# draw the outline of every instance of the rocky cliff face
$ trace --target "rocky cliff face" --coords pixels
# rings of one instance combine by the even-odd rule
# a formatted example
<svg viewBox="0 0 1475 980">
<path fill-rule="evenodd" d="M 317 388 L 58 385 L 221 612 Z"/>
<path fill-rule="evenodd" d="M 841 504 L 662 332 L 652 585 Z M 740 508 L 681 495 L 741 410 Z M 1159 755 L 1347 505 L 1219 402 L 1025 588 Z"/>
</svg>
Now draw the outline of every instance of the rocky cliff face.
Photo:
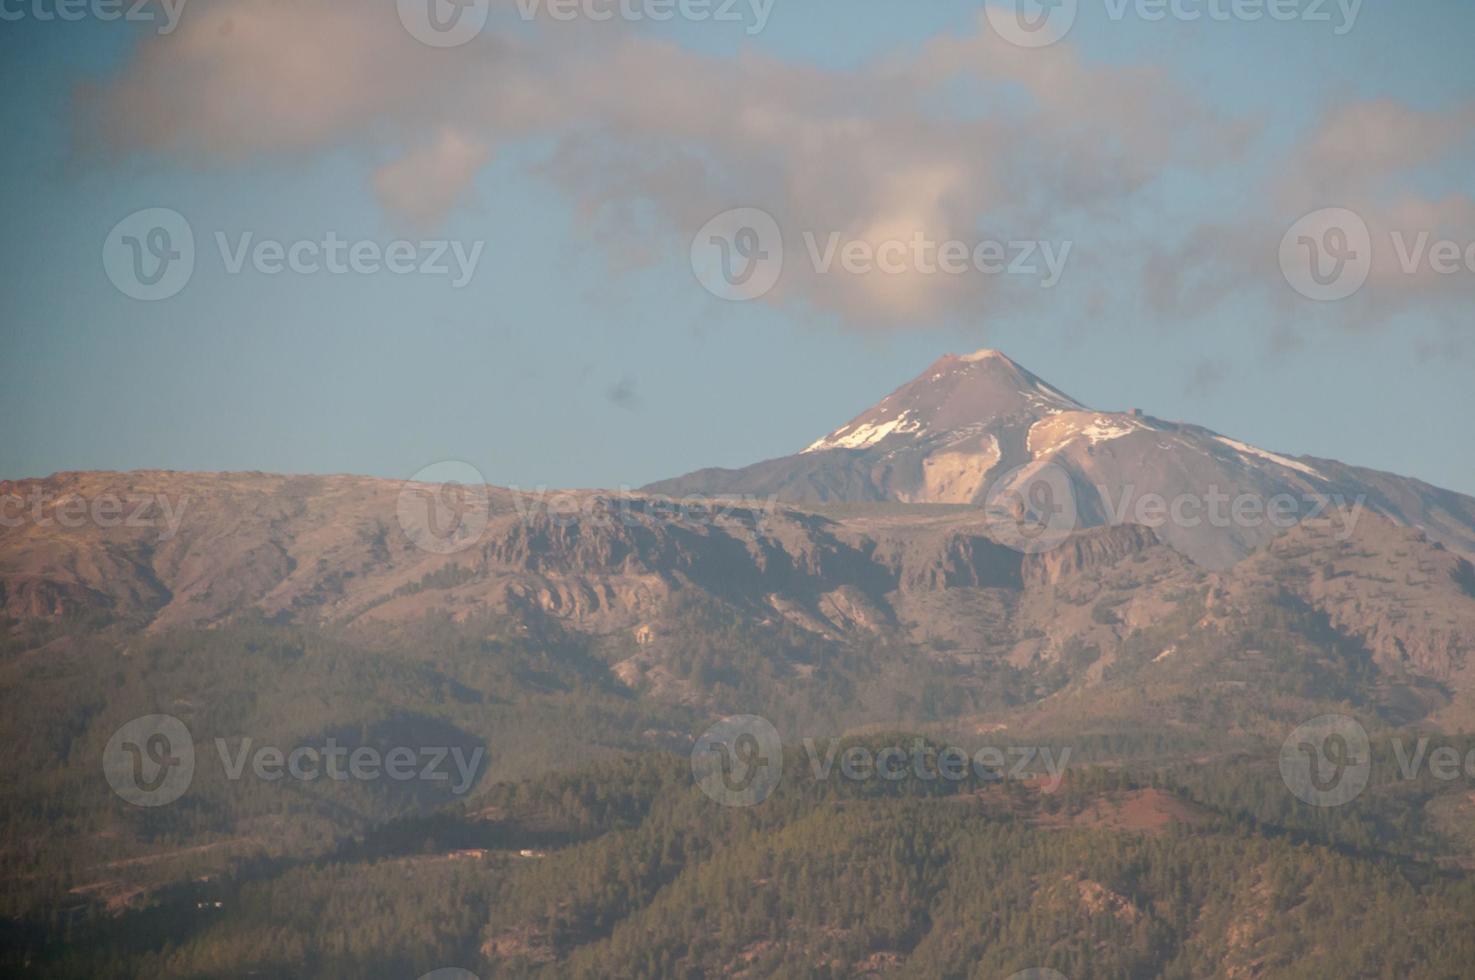
<svg viewBox="0 0 1475 980">
<path fill-rule="evenodd" d="M 1037 554 L 1025 555 L 1023 561 L 1023 580 L 1030 585 L 1055 585 L 1070 578 L 1089 574 L 1117 564 L 1130 557 L 1160 545 L 1157 536 L 1151 529 L 1137 525 L 1123 525 L 1085 531 L 1073 536 L 1054 549 Z"/>
<path fill-rule="evenodd" d="M 311 623 L 410 618 L 437 607 L 457 613 L 535 611 L 570 620 L 583 629 L 621 629 L 682 590 L 694 590 L 759 616 L 778 598 L 823 620 L 822 601 L 853 624 L 885 618 L 886 595 L 901 589 L 1019 587 L 1020 555 L 952 522 L 861 526 L 783 508 L 683 506 L 648 498 L 591 493 L 567 494 L 559 511 L 506 491 L 491 491 L 480 533 L 447 554 L 418 548 L 400 524 L 397 482 L 345 477 L 303 482 L 264 475 L 90 474 L 17 484 L 23 493 L 50 501 L 39 517 L 0 530 L 0 597 L 6 615 L 23 620 L 92 614 L 155 629 L 222 622 L 249 610 Z M 59 521 L 57 502 L 129 496 L 170 499 L 183 515 L 176 527 Z"/>
<path fill-rule="evenodd" d="M 1364 646 L 1376 663 L 1391 671 L 1406 670 L 1442 683 L 1466 688 L 1475 678 L 1470 673 L 1475 664 L 1475 605 L 1468 588 L 1471 563 L 1429 540 L 1424 533 L 1373 518 L 1348 535 L 1329 524 L 1307 524 L 1295 529 L 1243 563 L 1226 581 L 1228 594 L 1243 602 L 1263 601 L 1271 592 L 1294 598 L 1325 615 L 1331 628 Z"/>
</svg>

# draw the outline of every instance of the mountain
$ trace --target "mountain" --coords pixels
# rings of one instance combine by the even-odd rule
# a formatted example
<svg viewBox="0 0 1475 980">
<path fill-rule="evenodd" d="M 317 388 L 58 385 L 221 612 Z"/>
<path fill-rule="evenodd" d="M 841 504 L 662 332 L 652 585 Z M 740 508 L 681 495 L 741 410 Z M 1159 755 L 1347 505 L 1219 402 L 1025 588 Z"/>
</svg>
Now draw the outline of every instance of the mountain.
<svg viewBox="0 0 1475 980">
<path fill-rule="evenodd" d="M 1009 948 L 1072 949 L 1084 977 L 1100 949 L 1127 951 L 1100 975 L 1206 976 L 1203 965 L 1238 956 L 1247 976 L 1312 975 L 1260 970 L 1306 930 L 1283 926 L 1312 886 L 1239 859 L 1251 834 L 1277 864 L 1345 856 L 1359 885 L 1320 885 L 1355 906 L 1341 922 L 1417 905 L 1404 891 L 1357 902 L 1376 868 L 1396 890 L 1405 861 L 1430 885 L 1475 864 L 1469 783 L 1400 779 L 1389 754 L 1377 789 L 1342 810 L 1298 805 L 1278 767 L 1286 734 L 1324 714 L 1349 715 L 1374 733 L 1450 740 L 1475 729 L 1475 565 L 1428 532 L 1367 508 L 1348 520 L 1306 519 L 1222 568 L 1191 560 L 1160 527 L 1108 522 L 1020 537 L 1019 516 L 974 493 L 961 503 L 867 500 L 942 454 L 974 467 L 960 440 L 999 441 L 985 479 L 1031 445 L 1079 486 L 1104 473 L 1125 480 L 1127 452 L 1178 436 L 1158 420 L 1090 412 L 1000 357 L 941 364 L 906 401 L 841 430 L 796 459 L 821 475 L 851 465 L 860 503 L 700 501 L 592 491 L 537 493 L 339 476 L 156 472 L 74 473 L 0 484 L 0 733 L 14 760 L 0 794 L 0 870 L 10 882 L 0 913 L 17 972 L 59 956 L 58 976 L 363 976 L 424 974 L 427 934 L 443 937 L 442 962 L 484 963 L 483 976 L 644 975 L 651 950 L 701 976 L 737 956 L 756 963 L 822 956 L 832 977 L 912 962 L 917 975 L 959 975 L 977 956 L 969 930 L 1039 896 L 1061 935 Z M 1070 747 L 1064 802 L 1023 784 L 970 786 L 892 813 L 886 783 L 840 800 L 794 788 L 718 827 L 684 756 L 716 718 L 760 714 L 787 740 L 928 735 L 973 748 Z M 918 830 L 955 837 L 988 867 L 981 877 L 858 877 L 917 919 L 916 929 L 848 934 L 804 912 L 819 870 L 834 868 L 836 895 L 859 887 L 845 868 Z M 247 740 L 260 747 L 437 747 L 486 760 L 457 793 L 446 783 L 232 778 L 227 757 Z M 1460 512 L 1465 498 L 1319 460 L 1269 460 L 1182 426 L 1193 438 L 1159 454 L 1271 487 L 1314 478 L 1297 466 L 1376 492 L 1383 510 Z M 127 725 L 164 714 L 183 724 L 200 760 L 187 793 L 171 806 L 137 807 L 113 791 L 101 760 Z M 714 895 L 770 889 L 790 937 L 767 947 L 768 917 L 733 920 L 720 946 L 698 945 Z M 1370 941 L 1327 949 L 1323 976 L 1386 953 L 1388 971 L 1424 955 Z M 1170 861 L 1134 884 L 1117 868 L 1058 858 L 1065 833 L 1079 853 Z M 1183 861 L 1237 885 L 1220 905 L 1162 883 L 1206 878 Z M 1160 938 L 1102 943 L 1114 921 Z M 916 869 L 966 867 L 925 847 Z M 791 847 L 774 852 L 774 833 L 793 820 Z M 1430 908 L 1470 908 L 1435 893 Z M 848 846 L 832 819 L 863 835 Z M 814 771 L 796 755 L 786 773 Z"/>
<path fill-rule="evenodd" d="M 1475 556 L 1475 499 L 1418 481 L 1308 456 L 1292 457 L 1256 447 L 1195 425 L 1156 418 L 1137 411 L 1115 412 L 1090 409 L 998 352 L 985 349 L 965 356 L 946 355 L 867 411 L 795 454 L 736 470 L 708 469 L 646 486 L 644 491 L 677 497 L 741 495 L 802 505 L 888 501 L 981 506 L 1007 515 L 1009 502 L 1041 500 L 1050 505 L 1060 532 L 1109 524 L 1139 523 L 1152 527 L 1163 540 L 1207 568 L 1226 568 L 1301 519 L 1338 519 L 1343 512 L 1364 508 L 1398 523 L 1422 529 L 1434 539 L 1467 556 Z"/>
<path fill-rule="evenodd" d="M 5 650 L 75 649 L 76 637 L 107 637 L 124 647 L 140 637 L 225 629 L 256 622 L 347 636 L 350 645 L 443 618 L 459 629 L 568 640 L 603 687 L 658 705 L 829 719 L 838 727 L 1030 710 L 1036 722 L 1064 703 L 1106 725 L 1206 723 L 1196 689 L 1230 674 L 1258 685 L 1224 709 L 1232 715 L 1266 690 L 1359 704 L 1391 721 L 1427 720 L 1456 727 L 1475 720 L 1475 679 L 1465 663 L 1475 649 L 1475 500 L 1406 479 L 1316 458 L 1277 455 L 1203 429 L 1139 414 L 1092 411 L 995 351 L 943 358 L 878 405 L 795 455 L 738 471 L 707 471 L 631 495 L 593 491 L 532 493 L 490 487 L 452 488 L 359 477 L 173 472 L 73 473 L 0 485 L 0 622 Z M 1216 494 L 1229 519 L 1172 520 L 1183 500 L 1211 505 Z M 1292 524 L 1278 527 L 1265 514 L 1278 498 L 1292 503 Z M 1279 649 L 1266 664 L 1243 651 Z"/>
<path fill-rule="evenodd" d="M 1120 677 L 1156 685 L 1192 662 L 1191 681 L 1246 666 L 1213 662 L 1258 642 L 1242 625 L 1295 616 L 1275 629 L 1292 656 L 1275 670 L 1295 673 L 1316 696 L 1347 698 L 1398 718 L 1475 719 L 1475 676 L 1466 675 L 1466 659 L 1475 648 L 1475 575 L 1468 561 L 1422 532 L 1368 512 L 1348 524 L 1308 520 L 1227 569 L 1206 571 L 1140 524 L 1082 528 L 1039 550 L 999 540 L 996 521 L 981 508 L 891 503 L 842 508 L 674 503 L 659 497 L 580 491 L 551 497 L 480 487 L 477 513 L 463 516 L 468 535 L 448 548 L 425 546 L 411 505 L 439 489 L 368 478 L 156 473 L 72 474 L 0 486 L 0 493 L 43 502 L 19 527 L 0 527 L 0 609 L 10 649 L 26 650 L 59 637 L 165 635 L 254 622 L 375 637 L 440 617 L 475 631 L 491 620 L 527 636 L 576 636 L 607 684 L 654 702 L 736 711 L 760 703 L 786 717 L 828 711 L 838 725 L 896 720 L 918 708 L 945 715 L 1033 702 L 1069 688 L 1090 692 Z M 177 522 L 67 520 L 68 501 L 154 501 Z M 1146 647 L 1205 650 L 1203 659 L 1141 660 Z M 907 701 L 930 684 L 939 685 L 935 704 Z M 1327 648 L 1346 660 L 1345 670 L 1321 664 Z"/>
</svg>

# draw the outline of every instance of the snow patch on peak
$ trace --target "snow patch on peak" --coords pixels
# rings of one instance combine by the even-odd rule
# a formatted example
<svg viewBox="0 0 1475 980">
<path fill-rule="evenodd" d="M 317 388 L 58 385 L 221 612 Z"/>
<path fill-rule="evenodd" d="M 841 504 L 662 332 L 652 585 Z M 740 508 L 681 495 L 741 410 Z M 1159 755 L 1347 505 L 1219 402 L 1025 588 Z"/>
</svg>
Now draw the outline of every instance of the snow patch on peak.
<svg viewBox="0 0 1475 980">
<path fill-rule="evenodd" d="M 975 363 L 993 359 L 1004 359 L 1004 355 L 996 350 L 985 348 L 973 352 L 969 354 L 962 355 L 958 358 L 963 362 Z"/>
<path fill-rule="evenodd" d="M 1254 456 L 1318 479 L 1326 479 L 1324 475 L 1309 465 L 1300 462 L 1223 436 L 1215 436 L 1214 440 L 1233 449 L 1243 455 Z"/>
<path fill-rule="evenodd" d="M 1065 410 L 1084 410 L 1085 406 L 1042 381 L 1036 379 L 1033 386 L 1035 391 L 1027 395 L 1033 402 L 1038 398 L 1043 398 L 1045 403 L 1054 411 Z"/>
<path fill-rule="evenodd" d="M 1092 445 L 1120 438 L 1130 434 L 1142 427 L 1138 423 L 1117 421 L 1108 417 L 1097 417 L 1093 423 L 1082 429 L 1080 434 L 1089 440 Z"/>
<path fill-rule="evenodd" d="M 1074 440 L 1084 439 L 1092 446 L 1124 437 L 1138 431 L 1148 431 L 1152 427 L 1136 418 L 1085 412 L 1059 412 L 1032 425 L 1026 439 L 1026 447 L 1032 458 L 1039 458 L 1055 452 Z"/>
<path fill-rule="evenodd" d="M 922 422 L 910 418 L 910 411 L 905 411 L 891 420 L 879 422 L 851 423 L 811 444 L 801 452 L 808 453 L 832 449 L 861 449 L 874 445 L 894 433 L 914 433 L 921 430 Z"/>
</svg>

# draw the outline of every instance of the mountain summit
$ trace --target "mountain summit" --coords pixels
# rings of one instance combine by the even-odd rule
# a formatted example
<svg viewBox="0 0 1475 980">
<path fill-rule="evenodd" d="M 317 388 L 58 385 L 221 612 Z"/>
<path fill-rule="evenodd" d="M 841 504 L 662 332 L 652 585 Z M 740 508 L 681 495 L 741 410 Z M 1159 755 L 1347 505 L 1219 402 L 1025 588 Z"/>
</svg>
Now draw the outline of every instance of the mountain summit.
<svg viewBox="0 0 1475 980">
<path fill-rule="evenodd" d="M 1019 494 L 1031 483 L 1048 478 L 1055 496 L 1070 495 L 1077 527 L 1135 523 L 1151 525 L 1162 539 L 1205 566 L 1225 567 L 1302 519 L 1326 519 L 1348 509 L 1365 509 L 1425 530 L 1433 539 L 1467 555 L 1475 555 L 1475 499 L 1407 479 L 1326 460 L 1275 453 L 1191 424 L 1162 420 L 1137 411 L 1117 412 L 1090 409 L 996 350 L 985 349 L 969 354 L 944 356 L 868 410 L 793 455 L 734 470 L 709 469 L 650 485 L 648 491 L 673 495 L 754 495 L 799 504 L 893 501 L 916 504 L 984 505 L 1004 492 Z"/>
<path fill-rule="evenodd" d="M 964 356 L 946 354 L 920 375 L 850 422 L 807 447 L 805 453 L 834 449 L 864 449 L 895 433 L 919 440 L 935 434 L 965 433 L 1002 419 L 1038 419 L 1055 412 L 1085 410 L 1083 405 L 1049 385 L 998 351 L 985 349 Z"/>
</svg>

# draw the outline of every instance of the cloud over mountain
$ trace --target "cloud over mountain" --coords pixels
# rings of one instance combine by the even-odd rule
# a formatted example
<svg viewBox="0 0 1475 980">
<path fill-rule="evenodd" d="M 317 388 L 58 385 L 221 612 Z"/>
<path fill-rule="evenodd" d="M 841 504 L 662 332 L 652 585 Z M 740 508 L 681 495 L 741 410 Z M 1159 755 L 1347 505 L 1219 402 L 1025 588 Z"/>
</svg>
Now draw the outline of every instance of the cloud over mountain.
<svg viewBox="0 0 1475 980">
<path fill-rule="evenodd" d="M 78 144 L 86 153 L 141 154 L 169 164 L 217 167 L 353 148 L 383 161 L 372 180 L 379 200 L 390 212 L 423 225 L 454 209 L 499 146 L 537 142 L 548 147 L 535 169 L 573 197 L 588 233 L 618 254 L 680 250 L 712 215 L 737 206 L 761 207 L 777 216 L 790 251 L 800 255 L 806 231 L 822 241 L 833 232 L 876 248 L 884 241 L 1047 240 L 1062 233 L 1056 219 L 1063 209 L 1113 209 L 1168 167 L 1213 165 L 1242 138 L 1244 124 L 1222 120 L 1156 70 L 1086 63 L 1068 44 L 1043 53 L 1014 49 L 991 32 L 981 14 L 970 28 L 876 63 L 848 69 L 812 67 L 746 51 L 732 57 L 700 54 L 617 25 L 544 24 L 489 32 L 465 47 L 439 50 L 416 42 L 394 17 L 344 3 L 307 5 L 222 1 L 193 10 L 174 36 L 143 40 L 115 75 L 77 93 Z M 795 260 L 772 297 L 863 325 L 885 326 L 993 309 L 1008 299 L 998 276 L 865 273 L 825 275 Z"/>
<path fill-rule="evenodd" d="M 831 236 L 876 250 L 886 242 L 1074 241 L 1071 274 L 1103 283 L 1138 278 L 1151 313 L 1176 320 L 1206 313 L 1240 292 L 1259 296 L 1284 323 L 1308 313 L 1276 264 L 1280 237 L 1300 215 L 1327 206 L 1350 208 L 1365 219 L 1377 244 L 1369 286 L 1334 313 L 1339 322 L 1368 327 L 1412 311 L 1454 316 L 1475 290 L 1475 276 L 1406 271 L 1387 239 L 1393 231 L 1475 241 L 1475 203 L 1467 193 L 1419 178 L 1470 149 L 1475 113 L 1468 104 L 1424 111 L 1387 99 L 1336 104 L 1289 146 L 1266 146 L 1259 119 L 1224 117 L 1180 79 L 1157 67 L 1089 62 L 1070 41 L 1039 49 L 1017 48 L 998 37 L 981 12 L 967 28 L 853 67 L 818 67 L 744 49 L 732 56 L 699 53 L 622 23 L 519 21 L 512 9 L 494 11 L 490 29 L 466 46 L 442 49 L 417 42 L 388 8 L 371 12 L 348 2 L 297 4 L 220 0 L 191 10 L 174 35 L 143 39 L 116 73 L 78 91 L 75 101 L 78 145 L 87 154 L 146 155 L 166 166 L 227 167 L 350 148 L 376 161 L 371 180 L 378 202 L 402 223 L 434 227 L 463 203 L 500 147 L 532 147 L 529 167 L 572 199 L 585 236 L 607 250 L 613 267 L 676 258 L 711 216 L 738 207 L 758 207 L 776 216 L 790 260 L 768 300 L 863 328 L 910 326 L 965 316 L 977 322 L 1040 299 L 1037 289 L 1013 276 L 932 274 L 914 263 L 901 270 L 820 271 L 809 253 Z M 1134 223 L 1145 188 L 1183 172 L 1240 185 L 1252 202 L 1239 216 L 1157 227 Z M 1228 173 L 1253 145 L 1269 172 Z"/>
</svg>

